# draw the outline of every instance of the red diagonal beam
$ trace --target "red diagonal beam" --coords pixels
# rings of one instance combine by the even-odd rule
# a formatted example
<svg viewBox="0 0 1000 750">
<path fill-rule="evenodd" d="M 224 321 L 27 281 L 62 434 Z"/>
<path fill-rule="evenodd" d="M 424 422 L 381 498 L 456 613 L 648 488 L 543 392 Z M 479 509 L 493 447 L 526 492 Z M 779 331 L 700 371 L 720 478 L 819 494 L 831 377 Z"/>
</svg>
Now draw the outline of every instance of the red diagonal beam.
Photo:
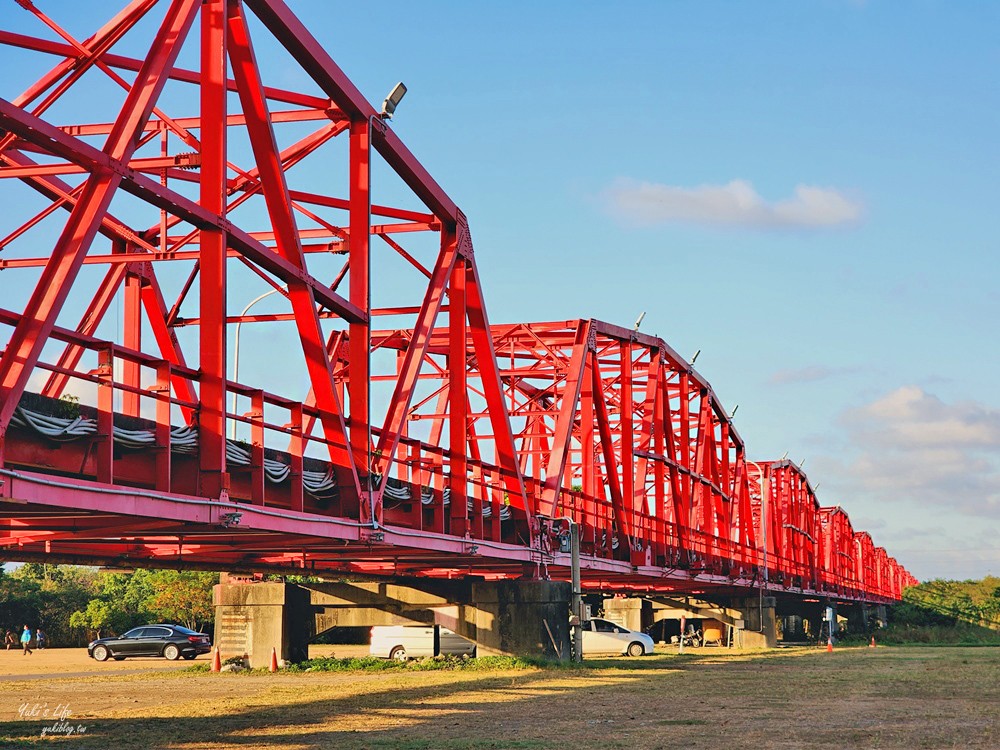
<svg viewBox="0 0 1000 750">
<path fill-rule="evenodd" d="M 115 264 L 109 268 L 87 308 L 76 330 L 86 336 L 92 336 L 112 303 L 125 277 L 127 266 L 123 264 Z M 86 348 L 70 342 L 64 349 L 57 363 L 57 368 L 65 370 L 75 370 Z M 49 377 L 41 394 L 51 398 L 60 398 L 70 377 L 64 372 L 55 371 Z"/>
<path fill-rule="evenodd" d="M 64 303 L 84 257 L 101 224 L 101 220 L 122 178 L 121 174 L 102 170 L 88 179 L 35 289 L 0 361 L 0 431 L 4 432 Z M 106 156 L 118 162 L 127 162 L 141 137 L 143 127 L 166 80 L 162 73 L 173 64 L 193 20 L 197 6 L 196 0 L 175 0 L 168 10 L 152 46 L 150 55 L 138 74 L 104 150 Z"/>
<path fill-rule="evenodd" d="M 61 42 L 47 40 L 0 30 L 0 44 L 18 47 L 57 56 L 75 58 L 78 53 L 72 45 Z M 328 109 L 330 102 L 326 99 L 267 86 L 265 90 L 268 99 L 311 108 Z M 140 70 L 143 64 L 143 60 L 125 56 L 106 53 L 101 55 L 101 61 L 109 67 L 134 71 Z M 199 85 L 203 82 L 201 72 L 178 68 L 171 68 L 166 75 L 170 79 Z M 229 78 L 226 82 L 227 90 L 235 92 L 237 88 L 236 82 Z"/>
<path fill-rule="evenodd" d="M 247 0 L 246 4 L 321 88 L 339 107 L 353 119 L 366 119 L 370 121 L 378 116 L 377 112 L 301 22 L 281 0 Z M 388 127 L 373 128 L 373 145 L 413 192 L 442 220 L 454 225 L 458 219 L 458 208 L 426 170 Z"/>
<path fill-rule="evenodd" d="M 466 270 L 467 279 L 466 304 L 474 354 L 477 362 L 494 438 L 496 455 L 495 460 L 500 468 L 506 492 L 515 503 L 520 502 L 529 516 L 536 516 L 535 498 L 527 495 L 519 463 L 509 415 L 507 409 L 483 293 L 476 263 L 471 255 L 472 244 L 464 216 L 459 211 L 458 228 L 460 246 L 465 243 L 467 257 Z"/>
<path fill-rule="evenodd" d="M 386 477 L 392 458 L 396 452 L 418 377 L 421 365 L 427 352 L 431 334 L 442 304 L 445 290 L 457 257 L 457 242 L 447 241 L 448 234 L 443 233 L 441 249 L 429 284 L 426 290 L 417 319 L 414 325 L 410 342 L 405 353 L 377 445 L 375 455 L 379 456 L 378 461 L 379 473 Z M 374 501 L 378 505 L 378 495 Z"/>
<path fill-rule="evenodd" d="M 16 132 L 20 137 L 35 143 L 60 156 L 85 165 L 92 171 L 111 171 L 122 176 L 121 187 L 128 192 L 189 222 L 199 229 L 223 229 L 227 231 L 230 246 L 261 267 L 286 282 L 303 281 L 309 285 L 318 302 L 349 321 L 367 320 L 368 316 L 361 310 L 333 292 L 325 285 L 219 215 L 211 212 L 198 203 L 127 167 L 127 165 L 61 130 L 27 114 L 0 97 L 0 127 Z"/>
<path fill-rule="evenodd" d="M 21 177 L 23 182 L 51 200 L 56 201 L 59 206 L 70 212 L 79 201 L 79 192 L 83 185 L 76 189 L 56 176 Z M 112 240 L 119 239 L 144 245 L 151 250 L 133 230 L 108 212 L 101 217 L 100 232 Z M 16 149 L 9 148 L 0 155 L 0 161 L 24 167 L 38 166 L 38 163 Z"/>
<path fill-rule="evenodd" d="M 123 36 L 155 5 L 157 0 L 134 0 L 81 45 L 89 53 L 82 60 L 78 50 L 68 44 L 66 57 L 45 75 L 13 101 L 19 107 L 25 108 L 53 86 L 58 85 L 44 100 L 32 109 L 32 115 L 39 116 L 100 59 L 101 55 L 108 50 Z M 0 139 L 0 152 L 9 144 L 10 136 Z"/>
<path fill-rule="evenodd" d="M 556 419 L 555 432 L 552 448 L 545 471 L 545 481 L 538 509 L 539 514 L 551 517 L 555 515 L 561 489 L 565 485 L 563 481 L 573 433 L 577 418 L 578 406 L 584 374 L 585 359 L 587 355 L 590 335 L 590 321 L 580 320 L 578 324 L 565 384 L 563 388 L 559 414 Z"/>
<path fill-rule="evenodd" d="M 270 219 L 275 233 L 278 252 L 305 276 L 307 270 L 285 178 L 252 45 L 241 10 L 236 3 L 230 2 L 227 35 L 230 59 L 247 123 L 248 131 Z M 336 388 L 312 289 L 300 279 L 288 281 L 289 299 L 295 314 L 306 363 L 317 404 L 324 413 L 322 423 L 332 461 L 336 466 L 348 468 L 356 491 L 361 493 L 354 458 L 349 448 L 350 439 Z"/>
<path fill-rule="evenodd" d="M 596 352 L 590 352 L 588 356 L 596 418 L 605 468 L 605 474 L 615 518 L 622 533 L 631 550 L 632 523 L 632 509 L 626 506 L 626 500 L 623 496 L 619 474 L 618 461 L 614 451 L 608 408 L 605 398 L 599 359 Z"/>
</svg>

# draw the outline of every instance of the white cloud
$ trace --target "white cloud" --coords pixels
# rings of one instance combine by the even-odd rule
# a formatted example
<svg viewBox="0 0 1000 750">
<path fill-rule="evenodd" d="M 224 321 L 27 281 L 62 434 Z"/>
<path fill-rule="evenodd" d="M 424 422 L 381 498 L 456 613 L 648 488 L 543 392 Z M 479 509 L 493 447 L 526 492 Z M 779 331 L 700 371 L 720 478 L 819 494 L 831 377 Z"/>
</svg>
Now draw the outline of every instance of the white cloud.
<svg viewBox="0 0 1000 750">
<path fill-rule="evenodd" d="M 733 180 L 724 185 L 703 185 L 690 188 L 620 178 L 602 195 L 609 211 L 619 219 L 638 224 L 655 224 L 671 222 L 684 222 L 717 226 L 736 226 L 769 229 L 792 228 L 824 228 L 856 223 L 864 212 L 861 204 L 835 189 L 800 184 L 795 187 L 793 197 L 771 203 L 758 194 L 750 182 L 743 180 Z"/>
<path fill-rule="evenodd" d="M 846 432 L 849 455 L 840 464 L 838 483 L 887 501 L 905 501 L 932 508 L 943 514 L 957 512 L 1000 519 L 1000 410 L 974 401 L 948 403 L 914 385 L 900 388 L 862 407 L 845 411 L 840 421 Z"/>
</svg>

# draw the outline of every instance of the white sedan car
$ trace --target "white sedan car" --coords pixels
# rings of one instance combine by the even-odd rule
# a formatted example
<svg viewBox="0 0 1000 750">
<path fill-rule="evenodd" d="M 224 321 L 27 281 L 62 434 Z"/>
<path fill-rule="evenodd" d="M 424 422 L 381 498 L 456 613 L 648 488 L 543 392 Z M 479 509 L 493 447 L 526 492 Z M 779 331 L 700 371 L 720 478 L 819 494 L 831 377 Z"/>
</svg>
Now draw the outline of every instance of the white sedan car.
<svg viewBox="0 0 1000 750">
<path fill-rule="evenodd" d="M 582 623 L 583 639 L 583 656 L 590 656 L 604 654 L 619 654 L 633 656 L 640 656 L 654 653 L 654 642 L 651 637 L 643 633 L 629 630 L 622 626 L 607 620 L 594 618 Z"/>
</svg>

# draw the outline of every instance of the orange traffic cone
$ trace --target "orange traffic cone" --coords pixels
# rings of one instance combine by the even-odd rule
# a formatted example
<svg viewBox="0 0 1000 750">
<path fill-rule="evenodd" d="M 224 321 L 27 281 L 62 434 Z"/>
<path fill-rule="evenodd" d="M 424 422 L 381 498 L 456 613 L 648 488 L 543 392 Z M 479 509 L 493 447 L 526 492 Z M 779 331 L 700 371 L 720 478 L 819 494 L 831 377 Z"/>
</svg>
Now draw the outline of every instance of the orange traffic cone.
<svg viewBox="0 0 1000 750">
<path fill-rule="evenodd" d="M 826 650 L 829 654 L 833 652 L 833 644 L 832 637 L 830 637 L 829 636 Z"/>
<path fill-rule="evenodd" d="M 869 646 L 869 648 L 876 648 L 876 642 L 874 636 L 872 636 Z"/>
<path fill-rule="evenodd" d="M 272 646 L 272 651 L 269 670 L 273 673 L 278 671 L 278 661 L 276 653 L 276 649 Z"/>
<path fill-rule="evenodd" d="M 211 668 L 211 672 L 221 672 L 221 657 L 220 652 L 218 646 L 217 646 L 214 652 Z"/>
</svg>

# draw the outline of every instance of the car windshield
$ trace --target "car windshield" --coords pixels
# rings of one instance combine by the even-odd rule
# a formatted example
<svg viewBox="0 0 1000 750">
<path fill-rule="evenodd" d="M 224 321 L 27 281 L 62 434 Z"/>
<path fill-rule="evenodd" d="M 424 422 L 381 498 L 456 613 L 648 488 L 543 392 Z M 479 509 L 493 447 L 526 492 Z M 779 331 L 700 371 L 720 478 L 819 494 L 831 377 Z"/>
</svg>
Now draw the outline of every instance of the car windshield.
<svg viewBox="0 0 1000 750">
<path fill-rule="evenodd" d="M 126 638 L 134 638 L 139 637 L 143 628 L 135 628 L 127 632 L 121 637 Z"/>
<path fill-rule="evenodd" d="M 173 630 L 178 633 L 185 635 L 189 635 L 198 634 L 198 632 L 187 628 L 182 626 L 172 626 Z"/>
</svg>

